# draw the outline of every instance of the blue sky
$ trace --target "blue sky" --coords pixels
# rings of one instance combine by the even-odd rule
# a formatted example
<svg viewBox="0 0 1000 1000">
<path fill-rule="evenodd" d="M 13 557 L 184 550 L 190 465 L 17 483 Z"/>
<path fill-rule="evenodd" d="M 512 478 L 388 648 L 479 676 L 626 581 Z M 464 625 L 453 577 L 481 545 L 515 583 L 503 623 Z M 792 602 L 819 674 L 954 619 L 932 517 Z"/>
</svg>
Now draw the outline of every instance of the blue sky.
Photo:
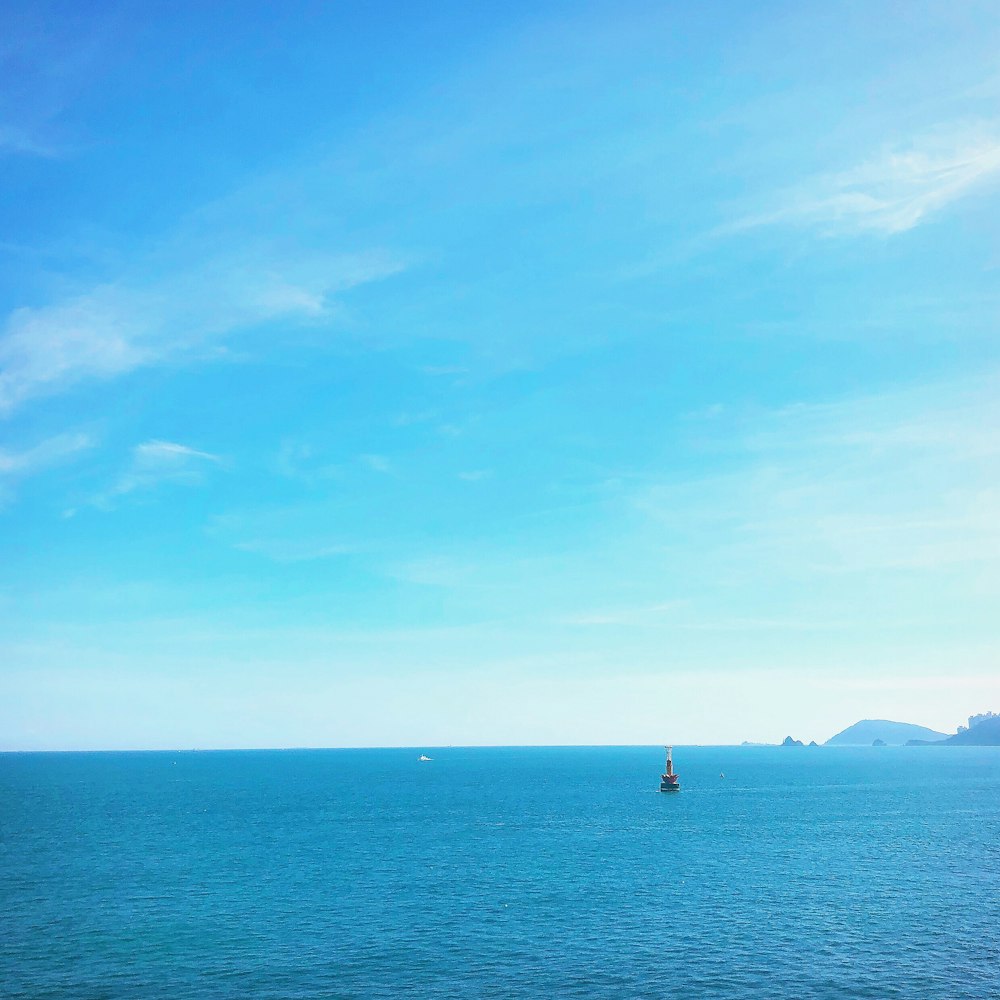
<svg viewBox="0 0 1000 1000">
<path fill-rule="evenodd" d="M 968 713 L 1000 707 L 997 606 L 1000 595 L 1000 113 L 1000 13 L 993 3 L 321 4 L 13 3 L 0 17 L 0 747 L 35 748 L 714 742 L 824 738 L 861 717 L 899 718 L 953 731 Z"/>
</svg>

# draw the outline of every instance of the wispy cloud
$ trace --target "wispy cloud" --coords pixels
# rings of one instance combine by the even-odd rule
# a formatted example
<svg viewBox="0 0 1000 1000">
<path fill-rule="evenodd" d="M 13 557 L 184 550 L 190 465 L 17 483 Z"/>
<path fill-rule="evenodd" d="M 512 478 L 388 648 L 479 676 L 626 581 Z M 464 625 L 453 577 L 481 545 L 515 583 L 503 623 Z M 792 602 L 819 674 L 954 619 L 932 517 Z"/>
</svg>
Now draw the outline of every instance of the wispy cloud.
<svg viewBox="0 0 1000 1000">
<path fill-rule="evenodd" d="M 675 616 L 677 612 L 687 610 L 690 602 L 682 599 L 668 601 L 631 607 L 620 607 L 589 610 L 560 617 L 557 623 L 573 626 L 630 626 L 660 625 L 671 616 Z"/>
<path fill-rule="evenodd" d="M 357 551 L 355 547 L 332 540 L 321 540 L 311 539 L 299 540 L 262 538 L 239 542 L 234 545 L 235 549 L 263 556 L 277 563 L 299 563 L 347 555 Z"/>
<path fill-rule="evenodd" d="M 731 228 L 737 230 L 770 225 L 789 224 L 813 226 L 828 235 L 870 232 L 889 236 L 912 229 L 934 213 L 1000 175 L 1000 135 L 994 126 L 966 125 L 959 128 L 943 128 L 924 135 L 906 145 L 888 148 L 857 166 L 843 171 L 819 175 L 783 192 L 773 209 L 744 217 Z"/>
<path fill-rule="evenodd" d="M 130 463 L 111 488 L 94 498 L 93 505 L 106 509 L 112 507 L 117 498 L 139 491 L 146 491 L 165 483 L 192 485 L 202 482 L 206 467 L 221 461 L 219 456 L 173 442 L 152 439 L 133 448 Z"/>
<path fill-rule="evenodd" d="M 475 585 L 480 568 L 471 560 L 449 556 L 428 556 L 395 563 L 387 569 L 388 574 L 395 579 L 422 586 L 439 587 L 460 587 L 469 588 Z"/>
<path fill-rule="evenodd" d="M 335 509 L 325 502 L 230 512 L 212 517 L 205 529 L 210 537 L 237 550 L 258 555 L 278 563 L 291 564 L 338 557 L 361 552 L 366 546 L 351 529 L 341 525 Z"/>
<path fill-rule="evenodd" d="M 52 158 L 59 155 L 58 151 L 52 146 L 36 138 L 23 129 L 7 124 L 0 123 L 0 156 L 13 154 L 46 158 Z"/>
<path fill-rule="evenodd" d="M 342 475 L 342 467 L 331 460 L 327 452 L 306 442 L 287 438 L 281 444 L 273 464 L 274 469 L 279 475 L 308 484 L 312 484 Z"/>
<path fill-rule="evenodd" d="M 81 453 L 94 447 L 97 441 L 89 434 L 80 432 L 56 435 L 28 448 L 18 451 L 0 449 L 0 508 L 12 495 L 12 487 L 15 482 L 47 469 L 72 460 Z"/>
<path fill-rule="evenodd" d="M 25 450 L 15 451 L 0 449 L 0 490 L 9 495 L 9 484 L 16 481 L 71 460 L 81 453 L 94 447 L 96 443 L 92 435 L 81 433 L 68 433 L 55 436 Z"/>
<path fill-rule="evenodd" d="M 436 376 L 461 376 L 469 373 L 468 367 L 459 365 L 424 365 L 420 367 L 420 371 L 427 375 Z"/>
<path fill-rule="evenodd" d="M 384 456 L 376 454 L 365 454 L 358 457 L 362 464 L 372 471 L 386 474 L 391 471 L 391 462 Z"/>
<path fill-rule="evenodd" d="M 11 313 L 0 336 L 0 415 L 34 397 L 57 392 L 85 379 L 107 379 L 169 358 L 203 356 L 207 345 L 217 344 L 236 331 L 274 320 L 316 321 L 330 316 L 333 295 L 398 272 L 401 263 L 380 253 L 345 255 L 285 255 L 267 247 L 250 254 L 202 260 L 197 270 L 175 271 L 157 282 L 122 282 L 102 285 L 63 303 L 39 308 L 20 308 Z"/>
<path fill-rule="evenodd" d="M 728 617 L 713 613 L 699 617 L 697 611 L 689 601 L 680 600 L 648 607 L 587 612 L 563 617 L 557 620 L 559 624 L 588 627 L 605 626 L 636 628 L 659 628 L 674 632 L 685 631 L 718 633 L 727 632 L 747 633 L 752 632 L 813 632 L 842 630 L 851 626 L 851 619 L 805 619 L 797 617 L 762 617 L 758 616 Z M 901 624 L 916 624 L 912 619 Z"/>
<path fill-rule="evenodd" d="M 95 440 L 91 435 L 84 433 L 66 433 L 49 438 L 30 448 L 20 451 L 0 450 L 0 475 L 9 476 L 29 475 L 34 472 L 58 464 L 94 446 Z"/>
<path fill-rule="evenodd" d="M 815 581 L 823 575 L 893 571 L 943 575 L 958 566 L 980 567 L 979 585 L 1000 585 L 1000 534 L 994 513 L 1000 492 L 997 376 L 993 375 L 834 403 L 793 405 L 753 419 L 751 426 L 719 428 L 739 444 L 740 468 L 708 479 L 656 487 L 640 494 L 639 506 L 665 524 L 668 545 L 679 539 L 697 551 L 702 568 L 721 574 L 725 565 L 744 578 L 755 577 L 766 565 L 772 578 L 808 578 Z"/>
</svg>

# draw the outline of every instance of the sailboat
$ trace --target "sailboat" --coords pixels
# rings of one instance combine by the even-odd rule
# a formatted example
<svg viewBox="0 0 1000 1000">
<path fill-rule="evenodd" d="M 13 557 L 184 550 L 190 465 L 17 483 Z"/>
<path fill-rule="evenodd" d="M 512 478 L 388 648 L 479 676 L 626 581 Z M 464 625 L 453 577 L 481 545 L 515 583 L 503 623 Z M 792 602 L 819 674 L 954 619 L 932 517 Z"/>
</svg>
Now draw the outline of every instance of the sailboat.
<svg viewBox="0 0 1000 1000">
<path fill-rule="evenodd" d="M 672 747 L 666 745 L 666 771 L 661 775 L 660 790 L 662 792 L 680 791 L 679 779 L 679 775 L 673 771 L 672 752 Z"/>
</svg>

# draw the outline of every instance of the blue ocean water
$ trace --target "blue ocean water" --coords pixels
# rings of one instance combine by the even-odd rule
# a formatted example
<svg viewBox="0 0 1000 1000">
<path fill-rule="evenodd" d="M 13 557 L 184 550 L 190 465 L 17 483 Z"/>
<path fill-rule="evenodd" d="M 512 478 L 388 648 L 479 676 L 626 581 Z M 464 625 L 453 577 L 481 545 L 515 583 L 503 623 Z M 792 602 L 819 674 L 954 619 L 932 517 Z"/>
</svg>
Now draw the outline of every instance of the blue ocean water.
<svg viewBox="0 0 1000 1000">
<path fill-rule="evenodd" d="M 439 749 L 430 763 L 417 763 L 418 750 L 297 751 L 0 755 L 0 995 L 9 998 L 466 998 L 983 998 L 1000 996 L 1000 748 L 677 748 L 674 759 L 684 787 L 680 794 L 659 794 L 660 748 Z"/>
</svg>

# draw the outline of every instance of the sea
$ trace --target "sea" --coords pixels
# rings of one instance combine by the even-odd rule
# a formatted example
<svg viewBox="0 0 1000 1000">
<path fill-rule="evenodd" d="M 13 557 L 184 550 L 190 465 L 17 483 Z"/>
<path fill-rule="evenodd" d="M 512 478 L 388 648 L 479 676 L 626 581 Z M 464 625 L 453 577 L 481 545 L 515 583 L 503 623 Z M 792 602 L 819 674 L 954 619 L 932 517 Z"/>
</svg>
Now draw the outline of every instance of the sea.
<svg viewBox="0 0 1000 1000">
<path fill-rule="evenodd" d="M 0 754 L 0 997 L 33 1000 L 186 1000 L 190 998 L 684 998 L 852 998 L 932 1000 L 1000 997 L 1000 747 L 840 748 L 676 747 L 680 793 L 658 792 L 663 750 L 657 747 L 490 748 Z"/>
</svg>

